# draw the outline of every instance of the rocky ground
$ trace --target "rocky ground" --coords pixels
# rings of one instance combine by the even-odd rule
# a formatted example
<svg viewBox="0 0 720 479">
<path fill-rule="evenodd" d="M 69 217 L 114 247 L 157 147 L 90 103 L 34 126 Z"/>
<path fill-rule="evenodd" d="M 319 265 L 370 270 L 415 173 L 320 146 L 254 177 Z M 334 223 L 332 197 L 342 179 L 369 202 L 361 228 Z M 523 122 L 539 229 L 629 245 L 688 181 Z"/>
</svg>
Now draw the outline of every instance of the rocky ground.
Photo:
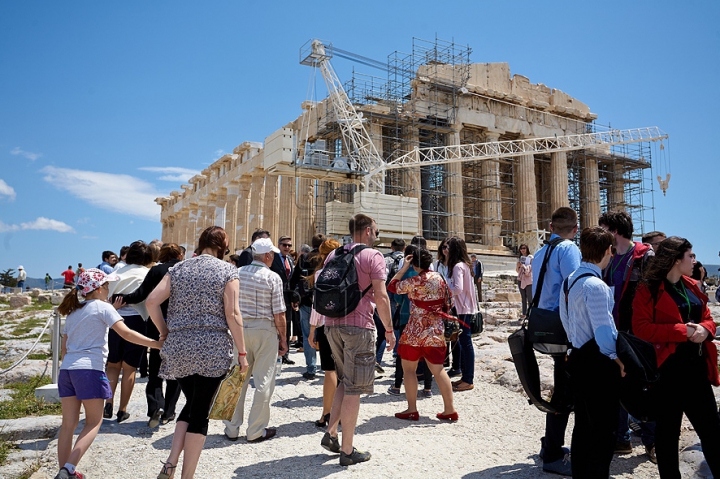
<svg viewBox="0 0 720 479">
<path fill-rule="evenodd" d="M 527 478 L 544 476 L 537 454 L 544 429 L 544 415 L 528 404 L 516 375 L 507 344 L 507 337 L 519 326 L 517 302 L 482 302 L 486 331 L 474 339 L 476 350 L 476 386 L 473 391 L 454 394 L 460 421 L 454 424 L 439 423 L 434 414 L 442 409 L 442 400 L 435 384 L 433 398 L 419 400 L 420 422 L 395 420 L 394 413 L 405 408 L 404 397 L 390 396 L 386 391 L 392 383 L 392 357 L 386 352 L 384 366 L 387 372 L 377 377 L 374 394 L 362 398 L 355 445 L 374 454 L 369 462 L 347 468 L 339 466 L 337 456 L 326 452 L 318 445 L 323 434 L 313 423 L 321 414 L 322 376 L 310 382 L 302 378 L 304 358 L 302 353 L 292 352 L 291 357 L 297 364 L 283 369 L 272 400 L 271 427 L 278 427 L 278 436 L 272 440 L 256 444 L 227 441 L 220 422 L 212 421 L 198 471 L 198 477 L 223 478 L 250 477 L 418 477 L 426 476 L 492 478 L 500 476 Z M 132 418 L 121 424 L 106 419 L 97 439 L 81 462 L 79 469 L 89 477 L 156 477 L 162 460 L 166 459 L 172 438 L 173 424 L 153 429 L 147 427 L 144 394 L 145 379 L 138 379 L 128 411 Z M 52 478 L 57 470 L 55 453 L 60 416 L 42 417 L 0 421 L 0 436 L 11 439 L 18 446 L 0 468 L 0 478 Z M 12 308 L 0 298 L 0 360 L 18 358 L 31 346 L 51 312 Z M 648 461 L 639 439 L 633 437 L 633 454 L 614 457 L 611 469 L 612 476 L 620 478 L 658 478 L 656 466 Z M 683 477 L 710 477 L 690 424 L 685 420 L 681 442 L 686 449 L 681 453 Z M 485 299 L 516 300 L 510 277 L 487 278 Z M 13 371 L 0 376 L 0 384 L 41 373 L 49 368 L 44 360 L 28 360 Z M 10 338 L 10 327 L 30 317 L 42 323 L 20 340 Z M 552 382 L 550 358 L 540 356 L 539 361 L 544 384 Z M 49 343 L 40 342 L 38 351 L 49 352 Z M 720 320 L 720 306 L 712 304 L 713 314 Z M 570 444 L 572 416 L 565 441 Z M 252 401 L 251 388 L 247 400 Z"/>
</svg>

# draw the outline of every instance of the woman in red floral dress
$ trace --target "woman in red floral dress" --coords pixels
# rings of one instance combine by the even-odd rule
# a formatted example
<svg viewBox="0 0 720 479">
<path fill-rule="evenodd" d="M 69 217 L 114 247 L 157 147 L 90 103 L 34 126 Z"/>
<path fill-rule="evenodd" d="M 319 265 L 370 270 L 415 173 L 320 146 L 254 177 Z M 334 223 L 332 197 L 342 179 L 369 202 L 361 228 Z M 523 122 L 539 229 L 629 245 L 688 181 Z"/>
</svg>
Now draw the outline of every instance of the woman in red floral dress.
<svg viewBox="0 0 720 479">
<path fill-rule="evenodd" d="M 419 417 L 416 403 L 418 386 L 416 372 L 419 359 L 424 358 L 438 385 L 444 402 L 444 411 L 437 414 L 437 418 L 442 420 L 457 421 L 458 415 L 454 408 L 451 382 L 443 367 L 446 351 L 443 316 L 452 307 L 452 296 L 444 278 L 438 273 L 429 270 L 433 257 L 426 249 L 419 249 L 417 255 L 406 255 L 403 266 L 393 278 L 388 287 L 388 291 L 397 294 L 407 294 L 411 302 L 410 318 L 399 341 L 398 354 L 402 359 L 406 395 L 408 406 L 407 410 L 394 414 L 397 418 L 417 421 Z M 411 266 L 418 272 L 418 276 L 400 280 Z"/>
</svg>

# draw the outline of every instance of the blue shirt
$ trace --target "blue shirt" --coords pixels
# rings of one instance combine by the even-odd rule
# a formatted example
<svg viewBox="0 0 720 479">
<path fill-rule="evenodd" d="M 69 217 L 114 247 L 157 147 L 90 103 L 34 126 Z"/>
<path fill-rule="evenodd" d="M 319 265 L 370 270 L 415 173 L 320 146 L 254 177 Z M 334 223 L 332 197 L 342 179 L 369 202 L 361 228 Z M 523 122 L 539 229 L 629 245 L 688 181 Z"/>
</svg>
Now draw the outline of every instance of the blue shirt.
<svg viewBox="0 0 720 479">
<path fill-rule="evenodd" d="M 98 265 L 98 268 L 106 274 L 110 274 L 113 272 L 113 268 L 108 262 L 104 261 L 102 263 Z"/>
<path fill-rule="evenodd" d="M 601 353 L 613 360 L 617 358 L 616 347 L 617 331 L 612 313 L 614 302 L 611 290 L 601 278 L 601 270 L 596 264 L 581 262 L 580 267 L 568 277 L 568 288 L 572 285 L 568 295 L 567 305 L 563 299 L 560 305 L 560 314 L 563 325 L 574 348 L 580 348 L 594 337 Z M 581 278 L 573 285 L 576 278 L 585 273 L 591 273 L 591 276 Z"/>
<path fill-rule="evenodd" d="M 558 311 L 559 307 L 559 299 L 563 281 L 567 277 L 580 266 L 581 260 L 580 251 L 573 241 L 568 240 L 560 243 L 553 250 L 548 262 L 543 286 L 539 301 L 538 307 L 542 309 Z M 533 273 L 533 298 L 539 281 L 539 276 L 542 263 L 550 245 L 544 245 L 537 253 L 534 258 Z M 559 238 L 558 234 L 553 234 L 549 241 Z"/>
</svg>

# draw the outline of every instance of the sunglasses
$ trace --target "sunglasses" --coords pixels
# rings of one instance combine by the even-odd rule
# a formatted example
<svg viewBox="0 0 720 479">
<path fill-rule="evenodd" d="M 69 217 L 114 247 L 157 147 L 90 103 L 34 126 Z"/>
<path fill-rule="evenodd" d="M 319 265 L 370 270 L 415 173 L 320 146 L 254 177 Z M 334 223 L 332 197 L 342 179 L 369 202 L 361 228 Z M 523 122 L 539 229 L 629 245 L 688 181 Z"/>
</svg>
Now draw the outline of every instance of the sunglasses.
<svg viewBox="0 0 720 479">
<path fill-rule="evenodd" d="M 280 246 L 285 247 L 292 247 L 292 246 L 291 242 L 290 244 L 286 243 L 281 243 Z"/>
<path fill-rule="evenodd" d="M 447 245 L 443 245 L 442 249 L 445 250 L 449 250 L 449 246 Z"/>
</svg>

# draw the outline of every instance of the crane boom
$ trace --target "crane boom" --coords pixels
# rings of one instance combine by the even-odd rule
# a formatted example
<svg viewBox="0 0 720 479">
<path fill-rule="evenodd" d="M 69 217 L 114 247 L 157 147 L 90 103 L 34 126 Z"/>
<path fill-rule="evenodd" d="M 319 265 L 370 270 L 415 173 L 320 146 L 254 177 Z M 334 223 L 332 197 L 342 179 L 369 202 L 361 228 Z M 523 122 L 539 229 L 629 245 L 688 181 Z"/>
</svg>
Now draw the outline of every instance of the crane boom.
<svg viewBox="0 0 720 479">
<path fill-rule="evenodd" d="M 300 63 L 320 68 L 329 93 L 329 97 L 337 119 L 348 154 L 349 164 L 350 169 L 367 172 L 381 170 L 385 163 L 368 134 L 362 114 L 355 109 L 330 63 L 331 54 L 326 51 L 325 45 L 319 40 L 313 40 L 311 44 L 311 53 Z M 384 175 L 375 175 L 364 179 L 366 191 L 384 192 Z"/>
<path fill-rule="evenodd" d="M 424 148 L 418 148 L 385 164 L 382 168 L 370 172 L 370 176 L 380 173 L 384 170 L 403 168 L 410 166 L 426 166 L 479 160 L 504 158 L 521 156 L 527 154 L 538 154 L 585 149 L 596 147 L 604 147 L 641 142 L 666 140 L 669 136 L 657 127 L 643 128 L 620 130 L 612 130 L 592 133 L 502 141 Z"/>
</svg>

